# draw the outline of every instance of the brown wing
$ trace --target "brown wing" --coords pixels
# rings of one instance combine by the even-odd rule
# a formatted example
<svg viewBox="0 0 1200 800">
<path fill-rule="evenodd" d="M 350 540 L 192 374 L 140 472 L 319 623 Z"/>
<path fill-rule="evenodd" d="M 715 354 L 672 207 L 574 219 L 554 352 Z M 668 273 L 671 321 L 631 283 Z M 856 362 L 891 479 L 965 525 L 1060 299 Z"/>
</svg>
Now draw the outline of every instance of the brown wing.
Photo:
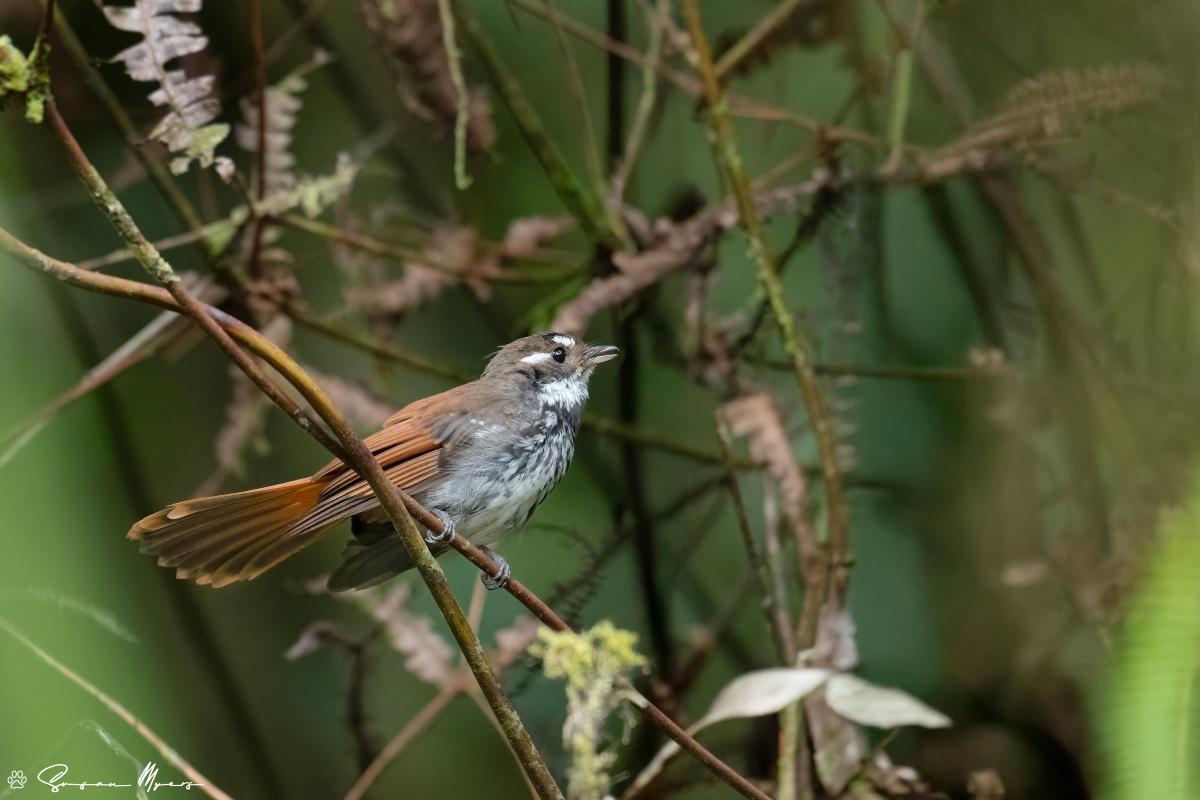
<svg viewBox="0 0 1200 800">
<path fill-rule="evenodd" d="M 392 483 L 409 493 L 427 489 L 443 478 L 446 454 L 469 427 L 473 384 L 466 384 L 410 404 L 392 415 L 381 430 L 364 440 Z M 325 484 L 316 506 L 292 532 L 296 536 L 325 527 L 335 522 L 378 508 L 379 504 L 368 484 L 339 460 L 334 460 L 314 475 L 312 479 Z"/>
</svg>

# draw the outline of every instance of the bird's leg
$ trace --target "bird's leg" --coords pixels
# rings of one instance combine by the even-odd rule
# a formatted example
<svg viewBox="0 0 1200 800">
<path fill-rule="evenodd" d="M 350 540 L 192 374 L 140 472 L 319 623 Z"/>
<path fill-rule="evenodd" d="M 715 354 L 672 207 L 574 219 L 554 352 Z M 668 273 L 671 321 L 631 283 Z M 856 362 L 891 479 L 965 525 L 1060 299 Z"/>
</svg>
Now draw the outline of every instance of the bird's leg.
<svg viewBox="0 0 1200 800">
<path fill-rule="evenodd" d="M 440 509 L 431 509 L 431 513 L 435 516 L 442 522 L 443 528 L 442 532 L 436 533 L 430 530 L 426 529 L 424 536 L 426 543 L 430 545 L 443 544 L 449 544 L 456 538 L 456 523 L 447 512 Z"/>
<path fill-rule="evenodd" d="M 490 576 L 485 574 L 481 576 L 481 581 L 488 590 L 493 590 L 501 588 L 505 585 L 511 576 L 511 567 L 508 561 L 497 553 L 486 546 L 481 546 L 481 550 L 485 553 L 499 565 L 495 576 Z"/>
</svg>

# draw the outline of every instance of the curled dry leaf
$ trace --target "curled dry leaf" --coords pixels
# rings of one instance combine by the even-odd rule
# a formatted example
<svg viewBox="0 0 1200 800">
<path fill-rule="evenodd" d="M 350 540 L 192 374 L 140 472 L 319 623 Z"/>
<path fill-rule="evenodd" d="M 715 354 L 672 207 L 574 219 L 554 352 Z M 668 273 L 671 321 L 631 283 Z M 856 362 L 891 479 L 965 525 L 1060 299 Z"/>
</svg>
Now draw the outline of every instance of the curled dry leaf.
<svg viewBox="0 0 1200 800">
<path fill-rule="evenodd" d="M 731 203 L 702 211 L 679 224 L 664 218 L 654 222 L 647 248 L 637 253 L 617 253 L 611 258 L 618 271 L 610 275 L 596 279 L 587 285 L 575 298 L 560 306 L 551 325 L 551 329 L 582 336 L 594 314 L 624 301 L 668 276 L 696 264 L 704 248 L 715 240 L 719 234 L 735 226 L 739 220 L 736 207 Z M 798 209 L 800 197 L 813 194 L 830 183 L 833 177 L 822 171 L 809 181 L 760 193 L 754 197 L 760 213 L 764 218 Z"/>
<path fill-rule="evenodd" d="M 347 290 L 346 297 L 349 306 L 375 317 L 383 317 L 395 320 L 434 299 L 446 289 L 463 280 L 480 296 L 486 299 L 489 295 L 486 279 L 499 269 L 498 260 L 493 256 L 478 252 L 478 237 L 471 227 L 446 225 L 435 229 L 422 251 L 428 261 L 441 267 L 436 269 L 425 263 L 405 262 L 403 276 L 398 280 L 372 287 Z"/>
<path fill-rule="evenodd" d="M 386 639 L 392 648 L 406 656 L 405 667 L 420 679 L 435 685 L 441 685 L 452 678 L 454 672 L 452 662 L 453 650 L 443 637 L 434 632 L 430 618 L 410 613 L 405 606 L 410 592 L 409 584 L 399 584 L 384 594 L 379 590 L 363 590 L 345 593 L 381 625 Z"/>
<path fill-rule="evenodd" d="M 176 157 L 169 164 L 175 174 L 184 173 L 194 159 L 203 167 L 216 164 L 223 176 L 233 168 L 229 159 L 215 155 L 215 149 L 229 134 L 229 125 L 211 122 L 222 112 L 220 102 L 213 92 L 216 81 L 215 75 L 188 76 L 183 69 L 170 69 L 165 65 L 178 58 L 203 51 L 209 42 L 196 23 L 182 19 L 176 14 L 195 14 L 202 10 L 202 0 L 137 0 L 133 6 L 102 5 L 101 9 L 111 25 L 117 29 L 140 34 L 142 41 L 118 53 L 112 60 L 124 63 L 128 76 L 137 81 L 156 83 L 158 88 L 148 96 L 153 105 L 167 107 L 168 112 L 152 131 L 149 138 L 162 140 Z"/>
<path fill-rule="evenodd" d="M 778 493 L 782 510 L 800 545 L 806 559 L 814 558 L 818 552 L 815 535 L 805 515 L 806 482 L 803 473 L 795 459 L 786 430 L 773 398 L 768 392 L 756 392 L 742 395 L 725 404 L 723 411 L 734 435 L 747 438 L 752 459 L 764 468 L 770 482 Z"/>
<path fill-rule="evenodd" d="M 481 300 L 491 297 L 488 281 L 500 272 L 502 258 L 522 258 L 532 256 L 543 243 L 559 236 L 573 227 L 574 221 L 568 218 L 546 217 L 529 217 L 515 220 L 510 224 L 503 243 L 498 249 L 484 247 L 474 229 L 464 226 L 443 226 L 435 229 L 422 251 L 427 260 L 422 263 L 410 261 L 404 263 L 405 274 L 399 279 L 379 285 L 346 290 L 347 305 L 371 316 L 394 321 L 433 300 L 449 287 L 464 281 Z"/>
<path fill-rule="evenodd" d="M 436 0 L 363 0 L 362 7 L 367 26 L 375 35 L 385 56 L 404 80 L 401 91 L 410 109 L 419 116 L 435 124 L 448 134 L 453 131 L 457 113 L 458 93 L 451 75 L 449 62 L 444 46 L 441 20 Z M 466 138 L 468 148 L 473 152 L 490 149 L 497 135 L 492 122 L 490 104 L 486 92 L 480 88 L 471 88 Z"/>
<path fill-rule="evenodd" d="M 561 236 L 575 227 L 575 220 L 569 216 L 548 217 L 534 216 L 535 217 L 520 218 L 511 222 L 506 233 L 502 248 L 503 255 L 510 258 L 522 258 L 532 256 L 545 243 Z"/>
<path fill-rule="evenodd" d="M 944 727 L 950 725 L 949 718 L 901 691 L 877 686 L 851 675 L 813 668 L 773 668 L 746 673 L 733 680 L 722 689 L 704 715 L 686 731 L 692 735 L 722 720 L 763 716 L 776 713 L 825 686 L 827 705 L 843 718 L 866 725 L 888 728 L 910 725 L 925 727 Z M 681 749 L 671 741 L 659 751 L 633 782 L 628 795 L 635 795 L 660 773 L 667 763 Z"/>
<path fill-rule="evenodd" d="M 539 624 L 537 620 L 528 616 L 521 616 L 516 619 L 512 625 L 496 632 L 495 637 L 496 645 L 492 654 L 492 660 L 494 668 L 500 671 L 517 661 L 537 639 L 538 635 Z"/>
</svg>

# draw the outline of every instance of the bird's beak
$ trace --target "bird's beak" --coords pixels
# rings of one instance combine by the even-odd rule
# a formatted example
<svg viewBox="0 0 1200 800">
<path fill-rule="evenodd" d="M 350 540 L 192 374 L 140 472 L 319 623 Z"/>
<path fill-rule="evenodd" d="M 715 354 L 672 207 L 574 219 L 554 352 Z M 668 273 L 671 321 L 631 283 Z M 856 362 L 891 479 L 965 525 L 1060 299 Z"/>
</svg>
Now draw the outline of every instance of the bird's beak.
<svg viewBox="0 0 1200 800">
<path fill-rule="evenodd" d="M 589 347 L 586 354 L 586 361 L 588 366 L 593 366 L 614 359 L 618 356 L 620 351 L 617 347 L 609 345 L 594 345 Z"/>
</svg>

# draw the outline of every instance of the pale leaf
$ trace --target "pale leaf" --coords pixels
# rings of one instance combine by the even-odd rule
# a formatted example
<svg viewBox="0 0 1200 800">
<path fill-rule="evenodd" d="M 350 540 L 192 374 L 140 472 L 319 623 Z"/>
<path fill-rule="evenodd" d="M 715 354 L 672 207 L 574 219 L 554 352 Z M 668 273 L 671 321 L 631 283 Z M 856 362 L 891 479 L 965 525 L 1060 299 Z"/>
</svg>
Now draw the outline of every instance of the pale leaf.
<svg viewBox="0 0 1200 800">
<path fill-rule="evenodd" d="M 821 669 L 774 668 L 755 671 L 739 676 L 721 690 L 706 713 L 686 731 L 691 735 L 717 722 L 730 719 L 757 717 L 776 713 L 814 691 L 830 678 L 830 671 Z M 675 742 L 664 745 L 637 777 L 629 791 L 633 793 L 645 786 L 659 774 L 666 764 L 681 749 Z"/>
<path fill-rule="evenodd" d="M 949 727 L 952 721 L 945 715 L 902 691 L 875 685 L 849 674 L 837 674 L 830 678 L 826 686 L 825 698 L 830 707 L 839 715 L 858 724 L 881 728 L 892 728 L 906 726 L 933 728 Z"/>
</svg>

